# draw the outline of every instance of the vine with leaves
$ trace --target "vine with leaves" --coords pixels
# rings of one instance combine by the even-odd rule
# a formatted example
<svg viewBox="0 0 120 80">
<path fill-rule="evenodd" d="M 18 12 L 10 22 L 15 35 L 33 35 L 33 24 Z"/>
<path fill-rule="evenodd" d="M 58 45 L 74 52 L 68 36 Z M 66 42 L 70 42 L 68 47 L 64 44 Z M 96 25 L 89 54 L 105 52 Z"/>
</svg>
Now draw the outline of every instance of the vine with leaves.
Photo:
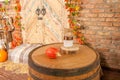
<svg viewBox="0 0 120 80">
<path fill-rule="evenodd" d="M 79 44 L 84 44 L 84 40 L 85 40 L 83 35 L 81 31 L 81 27 L 79 21 L 75 18 L 78 17 L 79 13 L 79 12 L 81 9 L 80 5 L 81 1 L 79 0 L 65 0 L 65 7 L 69 13 L 68 15 L 69 21 L 68 20 L 69 24 L 69 25 L 72 30 L 76 40 Z"/>
<path fill-rule="evenodd" d="M 20 14 L 21 10 L 21 7 L 20 0 L 16 0 L 15 3 L 16 4 L 15 9 L 16 15 L 15 15 L 13 24 L 15 28 L 16 29 L 21 30 L 21 18 L 22 18 Z M 18 32 L 19 36 L 17 35 L 13 35 L 14 38 L 13 43 L 13 47 L 19 46 L 22 42 L 22 39 L 19 33 Z"/>
<path fill-rule="evenodd" d="M 9 16 L 10 16 L 9 13 L 13 13 L 9 11 L 10 4 L 11 6 L 13 4 L 15 5 L 11 8 L 14 9 L 14 16 L 10 18 L 14 19 L 13 20 L 12 23 L 15 28 L 15 31 L 13 33 L 16 31 L 18 30 L 19 32 L 21 28 L 21 17 L 20 13 L 21 11 L 21 7 L 20 0 L 13 0 L 13 3 L 11 5 L 11 2 L 12 0 L 11 1 L 7 0 L 4 0 L 4 2 L 0 3 L 0 13 L 4 13 L 8 15 Z M 22 40 L 21 35 L 19 35 L 15 33 L 16 34 L 13 34 L 13 40 L 11 44 L 11 48 L 15 48 L 15 47 L 20 45 L 22 42 Z M 10 26 L 5 24 L 7 23 L 3 23 L 4 25 L 8 26 Z"/>
</svg>

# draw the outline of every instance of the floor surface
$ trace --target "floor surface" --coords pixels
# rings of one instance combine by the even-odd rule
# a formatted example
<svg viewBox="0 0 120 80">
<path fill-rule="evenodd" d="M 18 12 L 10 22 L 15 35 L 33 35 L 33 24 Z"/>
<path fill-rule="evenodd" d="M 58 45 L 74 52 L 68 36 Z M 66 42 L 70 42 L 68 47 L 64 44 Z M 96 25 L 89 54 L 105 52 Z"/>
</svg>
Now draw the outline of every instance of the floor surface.
<svg viewBox="0 0 120 80">
<path fill-rule="evenodd" d="M 5 69 L 4 68 L 0 68 L 0 80 L 28 80 L 27 77 L 28 79 L 28 75 L 26 74 L 17 74 L 10 71 L 5 71 Z"/>
<path fill-rule="evenodd" d="M 28 80 L 28 74 L 24 74 L 18 73 L 20 74 L 16 73 L 15 73 L 11 71 L 6 71 L 5 68 L 0 68 L 0 80 Z M 118 71 L 113 71 L 105 69 L 103 69 L 103 74 L 104 74 L 102 78 L 100 79 L 103 80 L 120 80 L 120 72 Z"/>
<path fill-rule="evenodd" d="M 120 80 L 120 69 L 119 71 L 117 70 L 112 70 L 105 68 L 103 68 L 103 76 L 101 80 Z"/>
</svg>

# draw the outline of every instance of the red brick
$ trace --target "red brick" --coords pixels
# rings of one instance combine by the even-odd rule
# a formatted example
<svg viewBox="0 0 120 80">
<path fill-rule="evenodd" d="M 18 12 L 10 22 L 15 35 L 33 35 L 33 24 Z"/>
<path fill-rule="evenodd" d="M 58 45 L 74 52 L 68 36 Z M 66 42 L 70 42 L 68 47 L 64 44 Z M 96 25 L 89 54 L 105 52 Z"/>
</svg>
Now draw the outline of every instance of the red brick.
<svg viewBox="0 0 120 80">
<path fill-rule="evenodd" d="M 112 8 L 108 8 L 104 10 L 106 14 L 107 13 L 113 13 L 114 11 L 114 9 Z"/>
<path fill-rule="evenodd" d="M 113 17 L 111 18 L 106 18 L 106 21 L 116 21 L 120 22 L 120 18 L 117 18 Z"/>
<path fill-rule="evenodd" d="M 87 4 L 82 7 L 85 8 L 89 9 L 94 8 L 94 5 L 92 4 Z"/>
<path fill-rule="evenodd" d="M 85 34 L 83 35 L 87 38 L 90 38 L 91 35 L 87 34 Z"/>
<path fill-rule="evenodd" d="M 91 3 L 95 3 L 94 4 L 100 3 L 104 3 L 104 0 L 91 0 L 90 4 Z"/>
<path fill-rule="evenodd" d="M 119 40 L 120 42 L 120 37 L 114 36 L 112 36 L 112 40 Z"/>
<path fill-rule="evenodd" d="M 110 63 L 111 64 L 107 66 L 110 68 L 117 69 L 120 69 L 120 65 L 119 62 L 115 62 L 117 63 L 112 63 L 114 64 Z M 119 61 L 118 59 L 117 61 Z M 109 79 L 111 79 L 110 77 Z M 108 64 L 109 64 L 109 63 L 108 62 Z M 117 64 L 117 65 L 116 66 L 116 64 Z M 110 67 L 110 65 L 111 65 L 111 66 Z M 114 79 L 114 78 L 113 77 L 113 79 Z"/>
<path fill-rule="evenodd" d="M 115 12 L 120 12 L 120 8 L 118 8 L 116 9 L 112 10 Z"/>
<path fill-rule="evenodd" d="M 111 6 L 110 5 L 102 4 L 97 4 L 93 7 L 103 9 L 107 9 L 108 7 L 108 10 Z"/>
<path fill-rule="evenodd" d="M 96 49 L 96 46 L 99 44 L 96 42 L 89 42 L 89 44 L 90 44 L 92 48 Z"/>
<path fill-rule="evenodd" d="M 116 58 L 115 58 L 111 60 L 107 60 L 107 64 L 109 68 L 118 69 L 120 69 L 119 65 L 117 65 L 119 66 L 115 65 L 119 63 L 113 60 L 116 60 Z M 118 60 L 117 59 L 117 61 L 118 61 Z"/>
<path fill-rule="evenodd" d="M 88 30 L 86 30 L 86 34 L 91 34 L 92 35 L 96 33 L 96 31 Z"/>
<path fill-rule="evenodd" d="M 120 45 L 118 49 L 117 47 L 118 50 L 114 51 L 117 53 L 118 60 L 120 57 Z M 119 66 L 120 64 L 120 59 L 119 61 Z"/>
<path fill-rule="evenodd" d="M 81 12 L 79 13 L 89 13 L 91 11 L 88 9 L 84 9 L 79 11 Z"/>
<path fill-rule="evenodd" d="M 118 31 L 119 29 L 119 27 L 105 27 L 104 26 L 103 31 Z"/>
<path fill-rule="evenodd" d="M 99 15 L 95 14 L 87 13 L 89 14 L 84 14 L 84 17 L 97 17 Z"/>
<path fill-rule="evenodd" d="M 93 22 L 89 22 L 91 21 L 87 22 L 84 22 L 84 26 L 97 26 L 97 23 Z"/>
<path fill-rule="evenodd" d="M 118 3 L 120 1 L 118 0 L 104 0 L 108 3 Z"/>
<path fill-rule="evenodd" d="M 104 38 L 102 39 L 111 40 L 112 40 L 112 36 L 111 35 L 107 35 L 102 37 Z"/>
<path fill-rule="evenodd" d="M 102 17 L 113 17 L 115 15 L 112 13 L 101 13 L 97 16 Z"/>
<path fill-rule="evenodd" d="M 102 37 L 104 36 L 99 35 L 95 35 L 94 38 L 99 39 L 99 40 L 104 38 Z M 97 32 L 97 31 L 96 30 L 96 32 Z"/>
<path fill-rule="evenodd" d="M 112 44 L 116 45 L 120 45 L 120 40 L 112 40 Z"/>
<path fill-rule="evenodd" d="M 112 40 L 108 40 L 104 39 L 106 40 L 103 39 L 98 41 L 102 44 L 107 44 L 105 45 L 110 44 L 112 43 Z"/>
<path fill-rule="evenodd" d="M 116 61 L 117 57 L 117 54 L 115 53 L 111 53 L 111 57 L 110 55 L 109 59 L 111 62 Z M 119 49 L 118 51 L 120 51 Z M 115 50 L 115 52 L 116 52 L 116 51 Z M 116 59 L 115 60 L 115 58 L 116 58 Z M 114 61 L 111 61 L 112 60 Z"/>
<path fill-rule="evenodd" d="M 100 54 L 104 55 L 103 56 L 107 57 L 111 56 L 110 53 L 111 52 L 104 52 Z M 105 46 L 105 50 L 109 49 L 110 48 L 106 48 Z M 104 51 L 104 48 L 103 49 Z"/>
<path fill-rule="evenodd" d="M 120 37 L 120 32 L 115 32 L 111 34 L 113 35 L 112 36 Z"/>
<path fill-rule="evenodd" d="M 81 34 L 82 32 L 84 35 L 85 31 L 86 30 L 81 30 Z"/>
<path fill-rule="evenodd" d="M 85 21 L 105 21 L 105 18 L 93 18 L 85 17 L 82 17 L 78 18 L 78 20 Z"/>
<path fill-rule="evenodd" d="M 89 38 L 96 39 L 102 39 L 102 36 L 96 35 L 98 36 L 94 35 L 86 34 L 84 35 L 86 39 L 91 39 Z"/>
<path fill-rule="evenodd" d="M 105 44 L 100 44 L 99 42 L 99 46 L 102 47 L 111 49 L 115 49 L 117 47 L 115 45 L 107 44 L 103 43 Z M 110 49 L 109 53 L 111 51 Z M 98 46 L 97 45 L 97 47 L 98 47 Z"/>
<path fill-rule="evenodd" d="M 116 7 L 120 8 L 120 5 L 118 4 L 116 4 Z"/>
<path fill-rule="evenodd" d="M 114 36 L 112 36 L 112 40 L 116 40 L 120 41 L 120 37 Z"/>
<path fill-rule="evenodd" d="M 120 13 L 116 13 L 115 16 L 116 17 L 120 17 Z"/>
<path fill-rule="evenodd" d="M 109 51 L 109 48 L 98 48 L 97 50 L 101 52 L 105 52 L 104 53 Z M 106 56 L 110 55 L 111 54 L 106 53 L 108 54 L 102 54 Z"/>
<path fill-rule="evenodd" d="M 89 30 L 102 30 L 102 27 L 96 26 L 88 26 Z"/>
<path fill-rule="evenodd" d="M 90 18 L 89 18 L 82 17 L 78 18 L 78 20 L 83 21 L 90 21 Z"/>
<path fill-rule="evenodd" d="M 113 26 L 120 27 L 120 22 L 115 22 L 114 21 Z"/>
<path fill-rule="evenodd" d="M 91 12 L 94 13 L 99 13 L 104 12 L 104 9 L 92 9 Z"/>
<path fill-rule="evenodd" d="M 111 35 L 111 34 L 112 33 L 108 32 L 97 31 L 97 34 L 100 35 L 104 36 Z"/>
<path fill-rule="evenodd" d="M 104 27 L 108 26 L 106 27 L 111 26 L 112 26 L 112 23 L 110 22 L 98 22 L 97 25 L 102 26 L 106 26 Z"/>
<path fill-rule="evenodd" d="M 96 39 L 89 38 L 87 39 L 86 40 L 86 41 L 92 43 L 92 42 L 96 42 Z"/>
<path fill-rule="evenodd" d="M 116 49 L 120 50 L 120 45 L 116 47 L 118 48 Z M 120 58 L 120 54 L 118 54 L 119 56 Z"/>
<path fill-rule="evenodd" d="M 105 18 L 91 18 L 90 21 L 105 21 Z"/>
<path fill-rule="evenodd" d="M 88 4 L 89 2 L 89 0 L 81 0 L 81 3 L 84 4 Z"/>
<path fill-rule="evenodd" d="M 103 31 L 110 31 L 115 29 L 111 27 L 103 27 Z"/>
</svg>

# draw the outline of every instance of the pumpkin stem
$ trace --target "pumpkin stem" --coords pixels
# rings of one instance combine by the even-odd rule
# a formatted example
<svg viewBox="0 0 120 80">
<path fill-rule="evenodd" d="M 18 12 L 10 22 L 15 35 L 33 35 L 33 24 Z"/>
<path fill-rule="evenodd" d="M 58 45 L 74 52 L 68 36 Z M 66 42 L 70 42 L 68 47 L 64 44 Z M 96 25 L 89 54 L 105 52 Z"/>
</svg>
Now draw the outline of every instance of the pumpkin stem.
<svg viewBox="0 0 120 80">
<path fill-rule="evenodd" d="M 55 54 L 58 56 L 63 56 L 58 52 Z"/>
</svg>

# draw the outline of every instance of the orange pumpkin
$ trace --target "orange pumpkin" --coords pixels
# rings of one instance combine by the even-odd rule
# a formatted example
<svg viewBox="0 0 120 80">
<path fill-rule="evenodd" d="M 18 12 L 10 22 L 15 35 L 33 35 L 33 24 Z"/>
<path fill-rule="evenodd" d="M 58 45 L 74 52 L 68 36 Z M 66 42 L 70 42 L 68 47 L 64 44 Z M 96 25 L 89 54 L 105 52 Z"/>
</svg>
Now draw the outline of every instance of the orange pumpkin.
<svg viewBox="0 0 120 80">
<path fill-rule="evenodd" d="M 3 62 L 7 60 L 8 59 L 8 55 L 7 51 L 3 50 L 5 49 L 0 49 L 0 62 Z"/>
</svg>

